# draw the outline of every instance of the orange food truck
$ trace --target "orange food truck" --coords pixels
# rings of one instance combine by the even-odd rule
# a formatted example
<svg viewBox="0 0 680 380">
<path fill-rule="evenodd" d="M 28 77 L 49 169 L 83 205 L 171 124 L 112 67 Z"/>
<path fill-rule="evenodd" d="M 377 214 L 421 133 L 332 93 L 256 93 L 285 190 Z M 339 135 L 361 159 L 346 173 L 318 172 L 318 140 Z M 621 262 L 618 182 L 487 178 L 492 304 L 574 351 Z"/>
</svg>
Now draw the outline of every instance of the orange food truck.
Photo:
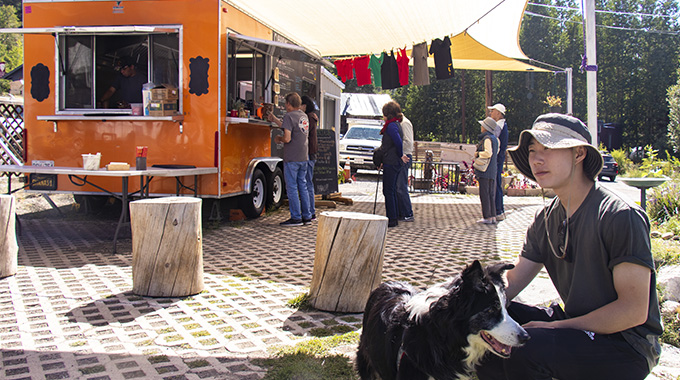
<svg viewBox="0 0 680 380">
<path fill-rule="evenodd" d="M 293 91 L 309 96 L 321 106 L 322 129 L 339 124 L 339 89 L 322 86 L 337 86 L 337 80 L 324 68 L 331 64 L 312 52 L 287 40 L 284 33 L 273 30 L 221 0 L 145 0 L 123 1 L 23 0 L 24 28 L 0 32 L 24 33 L 24 66 L 26 82 L 25 111 L 25 162 L 27 167 L 45 166 L 59 168 L 51 178 L 45 173 L 29 188 L 46 192 L 74 193 L 77 200 L 100 199 L 106 194 L 128 193 L 127 183 L 121 184 L 120 178 L 104 176 L 80 184 L 68 173 L 83 174 L 83 154 L 100 154 L 100 173 L 109 162 L 111 168 L 135 170 L 137 156 L 144 155 L 148 164 L 147 180 L 130 174 L 130 188 L 152 196 L 186 193 L 185 188 L 190 188 L 201 197 L 215 200 L 238 196 L 244 215 L 258 217 L 267 206 L 279 207 L 284 193 L 281 153 L 283 147 L 273 142 L 273 137 L 282 132 L 266 119 L 261 110 L 273 105 L 273 112 L 279 116 L 284 112 L 284 94 Z M 143 84 L 143 93 L 130 97 L 124 88 L 126 80 L 130 86 Z M 176 181 L 179 176 L 160 172 L 180 168 L 187 177 Z M 109 100 L 105 95 L 115 82 L 118 87 Z M 146 147 L 142 154 L 137 152 L 137 147 Z M 133 65 L 135 74 L 128 76 Z"/>
</svg>

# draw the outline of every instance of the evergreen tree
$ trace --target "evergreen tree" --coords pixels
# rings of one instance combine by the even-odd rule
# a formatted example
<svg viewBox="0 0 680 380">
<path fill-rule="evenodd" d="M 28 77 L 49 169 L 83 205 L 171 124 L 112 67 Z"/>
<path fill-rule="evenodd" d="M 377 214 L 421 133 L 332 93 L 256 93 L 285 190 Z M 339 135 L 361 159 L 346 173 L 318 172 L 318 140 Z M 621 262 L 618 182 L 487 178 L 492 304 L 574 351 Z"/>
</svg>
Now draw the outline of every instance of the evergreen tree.
<svg viewBox="0 0 680 380">
<path fill-rule="evenodd" d="M 5 62 L 6 66 L 4 71 L 9 72 L 23 63 L 23 45 L 21 36 L 13 34 L 0 34 L 0 62 Z M 16 14 L 15 6 L 9 5 L 2 5 L 0 8 L 0 28 L 17 28 L 21 26 Z M 5 80 L 0 80 L 0 93 L 5 93 L 10 91 L 9 81 Z"/>
</svg>

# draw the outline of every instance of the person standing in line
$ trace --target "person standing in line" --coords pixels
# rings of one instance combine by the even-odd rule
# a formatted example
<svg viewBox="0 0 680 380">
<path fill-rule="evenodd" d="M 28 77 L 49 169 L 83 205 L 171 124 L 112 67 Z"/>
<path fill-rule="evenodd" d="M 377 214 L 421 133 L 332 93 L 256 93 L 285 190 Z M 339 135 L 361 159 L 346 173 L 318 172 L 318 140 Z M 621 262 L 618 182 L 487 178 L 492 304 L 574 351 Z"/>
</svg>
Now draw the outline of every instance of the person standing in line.
<svg viewBox="0 0 680 380">
<path fill-rule="evenodd" d="M 380 132 L 382 136 L 381 145 L 379 149 L 383 152 L 382 166 L 383 172 L 383 192 L 385 199 L 386 214 L 388 218 L 388 227 L 396 227 L 398 224 L 398 206 L 396 190 L 397 188 L 397 179 L 402 166 L 409 159 L 403 153 L 403 145 L 401 127 L 399 121 L 403 116 L 399 104 L 394 101 L 390 101 L 383 106 L 382 111 L 385 121 L 383 127 Z"/>
<path fill-rule="evenodd" d="M 308 162 L 308 139 L 309 121 L 307 116 L 301 109 L 301 97 L 293 91 L 285 96 L 285 105 L 286 113 L 281 120 L 270 112 L 267 116 L 269 121 L 274 123 L 283 128 L 284 134 L 275 136 L 275 142 L 284 144 L 283 152 L 284 174 L 291 218 L 279 224 L 285 226 L 298 226 L 311 223 L 312 213 L 310 209 L 306 177 Z"/>
<path fill-rule="evenodd" d="M 495 198 L 496 192 L 496 180 L 498 141 L 494 133 L 497 123 L 490 117 L 487 118 L 479 122 L 481 126 L 481 133 L 479 137 L 479 142 L 475 156 L 475 161 L 488 160 L 488 164 L 484 170 L 475 166 L 475 175 L 479 184 L 479 193 L 482 210 L 483 218 L 477 221 L 477 223 L 488 224 L 496 224 Z"/>
<path fill-rule="evenodd" d="M 397 198 L 399 221 L 412 222 L 414 221 L 414 216 L 408 188 L 408 177 L 411 166 L 414 147 L 414 141 L 413 126 L 409 119 L 402 115 L 401 120 L 400 120 L 403 142 L 403 153 L 408 159 L 399 172 L 397 180 L 397 186 L 396 190 Z"/>
<path fill-rule="evenodd" d="M 538 116 L 531 129 L 521 131 L 518 146 L 508 150 L 518 171 L 544 188 L 551 188 L 557 195 L 536 214 L 526 233 L 523 247 L 513 269 L 506 272 L 507 286 L 508 314 L 525 328 L 531 338 L 524 346 L 513 349 L 507 360 L 494 355 L 487 355 L 476 369 L 479 380 L 558 379 L 562 380 L 611 379 L 643 380 L 659 360 L 660 350 L 659 337 L 663 331 L 656 284 L 655 264 L 650 247 L 650 222 L 644 211 L 637 205 L 631 205 L 595 181 L 603 165 L 603 160 L 585 124 L 573 116 L 551 113 Z M 542 270 L 546 270 L 562 301 L 548 307 L 527 305 L 513 300 Z"/>
<path fill-rule="evenodd" d="M 308 161 L 306 179 L 309 198 L 310 209 L 312 214 L 311 220 L 316 220 L 315 209 L 315 192 L 313 179 L 315 163 L 316 163 L 316 154 L 318 150 L 317 134 L 318 118 L 315 112 L 316 110 L 316 104 L 309 96 L 305 95 L 301 97 L 302 104 L 300 109 L 307 115 L 309 122 L 308 145 Z"/>
<path fill-rule="evenodd" d="M 496 221 L 501 221 L 505 219 L 504 202 L 503 198 L 504 194 L 502 176 L 508 142 L 508 127 L 505 119 L 506 107 L 502 104 L 498 103 L 489 107 L 489 116 L 496 121 L 497 127 L 494 133 L 499 141 L 499 150 L 497 160 L 496 189 L 495 206 L 496 204 Z"/>
</svg>

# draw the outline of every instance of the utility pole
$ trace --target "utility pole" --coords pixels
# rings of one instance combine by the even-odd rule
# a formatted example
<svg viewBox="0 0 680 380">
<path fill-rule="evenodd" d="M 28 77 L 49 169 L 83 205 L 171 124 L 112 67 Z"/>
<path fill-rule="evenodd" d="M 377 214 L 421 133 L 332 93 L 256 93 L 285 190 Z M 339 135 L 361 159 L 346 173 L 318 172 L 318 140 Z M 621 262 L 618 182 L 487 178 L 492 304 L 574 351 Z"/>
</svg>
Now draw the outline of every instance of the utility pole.
<svg viewBox="0 0 680 380">
<path fill-rule="evenodd" d="M 592 137 L 592 144 L 598 146 L 597 107 L 597 74 L 596 41 L 595 0 L 585 0 L 585 8 L 584 12 L 585 22 L 586 58 L 585 67 L 587 78 L 587 122 L 588 128 Z"/>
</svg>

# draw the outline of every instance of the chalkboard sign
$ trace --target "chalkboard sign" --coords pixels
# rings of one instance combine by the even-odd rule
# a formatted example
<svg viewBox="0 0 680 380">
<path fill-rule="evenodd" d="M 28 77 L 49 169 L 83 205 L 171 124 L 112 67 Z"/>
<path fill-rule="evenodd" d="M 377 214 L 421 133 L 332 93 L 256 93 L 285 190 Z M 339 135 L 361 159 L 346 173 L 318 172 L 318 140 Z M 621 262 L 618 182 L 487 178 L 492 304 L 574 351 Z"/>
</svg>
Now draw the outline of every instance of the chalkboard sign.
<svg viewBox="0 0 680 380">
<path fill-rule="evenodd" d="M 327 195 L 338 192 L 338 177 L 337 144 L 335 131 L 327 129 L 317 129 L 317 139 L 318 143 L 317 160 L 315 165 L 313 178 L 315 194 Z"/>
</svg>

